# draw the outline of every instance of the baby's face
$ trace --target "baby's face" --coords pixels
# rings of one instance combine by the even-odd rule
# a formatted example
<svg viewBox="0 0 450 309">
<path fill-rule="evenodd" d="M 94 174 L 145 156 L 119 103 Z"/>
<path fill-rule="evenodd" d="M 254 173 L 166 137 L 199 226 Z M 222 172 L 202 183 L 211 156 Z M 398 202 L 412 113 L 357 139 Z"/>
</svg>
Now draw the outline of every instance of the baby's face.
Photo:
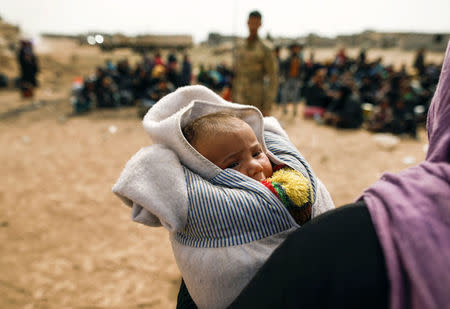
<svg viewBox="0 0 450 309">
<path fill-rule="evenodd" d="M 238 128 L 234 128 L 227 132 L 209 136 L 200 137 L 193 146 L 200 153 L 210 161 L 222 169 L 230 168 L 238 171 L 245 175 L 258 181 L 263 180 L 273 175 L 272 166 L 267 156 L 264 152 L 253 131 L 247 123 L 243 122 Z"/>
</svg>

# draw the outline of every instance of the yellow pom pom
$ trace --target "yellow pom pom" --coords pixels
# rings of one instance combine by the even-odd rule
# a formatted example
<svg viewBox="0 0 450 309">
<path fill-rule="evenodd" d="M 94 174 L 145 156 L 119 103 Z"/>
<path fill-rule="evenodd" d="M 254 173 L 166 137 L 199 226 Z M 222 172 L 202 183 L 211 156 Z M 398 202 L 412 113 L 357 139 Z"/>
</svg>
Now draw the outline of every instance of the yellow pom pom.
<svg viewBox="0 0 450 309">
<path fill-rule="evenodd" d="M 310 181 L 305 177 L 300 172 L 290 168 L 286 167 L 274 172 L 272 176 L 266 181 L 276 182 L 280 184 L 283 188 L 285 192 L 294 204 L 301 206 L 308 202 L 310 193 L 311 193 L 311 199 L 313 198 L 312 193 Z"/>
</svg>

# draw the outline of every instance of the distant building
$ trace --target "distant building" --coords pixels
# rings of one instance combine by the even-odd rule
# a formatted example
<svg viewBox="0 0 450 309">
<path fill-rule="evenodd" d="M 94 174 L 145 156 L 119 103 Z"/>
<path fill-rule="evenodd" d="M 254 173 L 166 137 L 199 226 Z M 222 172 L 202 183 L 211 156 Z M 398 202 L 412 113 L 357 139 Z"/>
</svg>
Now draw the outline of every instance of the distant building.
<svg viewBox="0 0 450 309">
<path fill-rule="evenodd" d="M 114 35 L 105 37 L 103 44 L 99 44 L 102 50 L 111 50 L 117 48 L 130 48 L 138 52 L 143 52 L 155 50 L 160 49 L 168 49 L 166 48 L 181 50 L 193 47 L 193 39 L 191 35 L 144 35 L 133 37 L 131 37 L 119 34 Z"/>
<path fill-rule="evenodd" d="M 224 35 L 217 33 L 210 33 L 209 32 L 207 41 L 205 43 L 210 46 L 216 46 L 220 45 L 224 43 L 233 42 L 240 37 L 236 36 L 228 35 Z"/>
<path fill-rule="evenodd" d="M 354 47 L 363 46 L 375 48 L 398 48 L 408 50 L 415 50 L 423 47 L 428 50 L 437 51 L 443 51 L 446 49 L 447 43 L 450 38 L 450 33 L 439 33 L 434 34 L 424 33 L 416 33 L 398 32 L 388 33 L 369 31 L 365 31 L 359 34 L 347 35 L 340 35 L 336 37 L 336 43 L 350 47 Z"/>
<path fill-rule="evenodd" d="M 313 33 L 306 35 L 308 36 L 294 38 L 278 37 L 274 38 L 273 42 L 275 46 L 281 46 L 285 47 L 294 42 L 300 42 L 306 46 L 318 48 L 331 48 L 339 46 L 353 47 L 380 48 L 397 48 L 407 50 L 416 50 L 422 47 L 430 51 L 445 51 L 447 43 L 450 39 L 450 33 L 437 33 L 393 32 L 377 32 L 368 30 L 357 34 L 345 35 L 339 35 L 333 38 L 320 36 Z"/>
</svg>

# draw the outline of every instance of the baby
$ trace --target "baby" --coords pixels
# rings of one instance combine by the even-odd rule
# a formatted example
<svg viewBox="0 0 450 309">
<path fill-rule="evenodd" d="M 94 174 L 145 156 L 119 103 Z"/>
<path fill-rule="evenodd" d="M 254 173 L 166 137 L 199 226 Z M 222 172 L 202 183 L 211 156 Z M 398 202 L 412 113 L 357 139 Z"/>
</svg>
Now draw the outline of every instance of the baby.
<svg viewBox="0 0 450 309">
<path fill-rule="evenodd" d="M 259 110 L 254 107 L 228 102 L 204 86 L 187 86 L 179 89 L 163 98 L 152 107 L 144 118 L 143 124 L 154 145 L 142 149 L 130 159 L 113 188 L 113 192 L 132 208 L 132 220 L 151 226 L 163 226 L 168 229 L 176 262 L 190 294 L 199 308 L 225 308 L 234 300 L 270 255 L 283 241 L 287 235 L 315 216 L 334 208 L 330 195 L 324 186 L 314 174 L 306 161 L 293 145 L 275 118 L 263 118 Z"/>
<path fill-rule="evenodd" d="M 230 168 L 238 171 L 243 174 L 260 182 L 276 195 L 288 210 L 298 224 L 302 225 L 311 218 L 312 202 L 312 188 L 308 179 L 299 172 L 284 165 L 273 166 L 263 149 L 251 127 L 244 121 L 228 113 L 214 113 L 196 119 L 183 128 L 183 133 L 186 139 L 201 155 L 222 169 Z"/>
</svg>

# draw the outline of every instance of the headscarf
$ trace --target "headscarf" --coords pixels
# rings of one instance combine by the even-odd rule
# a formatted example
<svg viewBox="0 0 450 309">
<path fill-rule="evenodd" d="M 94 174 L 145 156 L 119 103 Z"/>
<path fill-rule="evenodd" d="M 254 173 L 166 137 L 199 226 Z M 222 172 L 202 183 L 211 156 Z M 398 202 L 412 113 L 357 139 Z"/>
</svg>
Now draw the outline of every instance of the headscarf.
<svg viewBox="0 0 450 309">
<path fill-rule="evenodd" d="M 450 42 L 449 42 L 443 64 L 439 82 L 428 113 L 427 126 L 429 146 L 425 162 L 396 174 L 385 173 L 379 181 L 365 191 L 361 197 L 366 203 L 384 254 L 390 283 L 390 308 L 447 308 L 450 303 Z"/>
</svg>

